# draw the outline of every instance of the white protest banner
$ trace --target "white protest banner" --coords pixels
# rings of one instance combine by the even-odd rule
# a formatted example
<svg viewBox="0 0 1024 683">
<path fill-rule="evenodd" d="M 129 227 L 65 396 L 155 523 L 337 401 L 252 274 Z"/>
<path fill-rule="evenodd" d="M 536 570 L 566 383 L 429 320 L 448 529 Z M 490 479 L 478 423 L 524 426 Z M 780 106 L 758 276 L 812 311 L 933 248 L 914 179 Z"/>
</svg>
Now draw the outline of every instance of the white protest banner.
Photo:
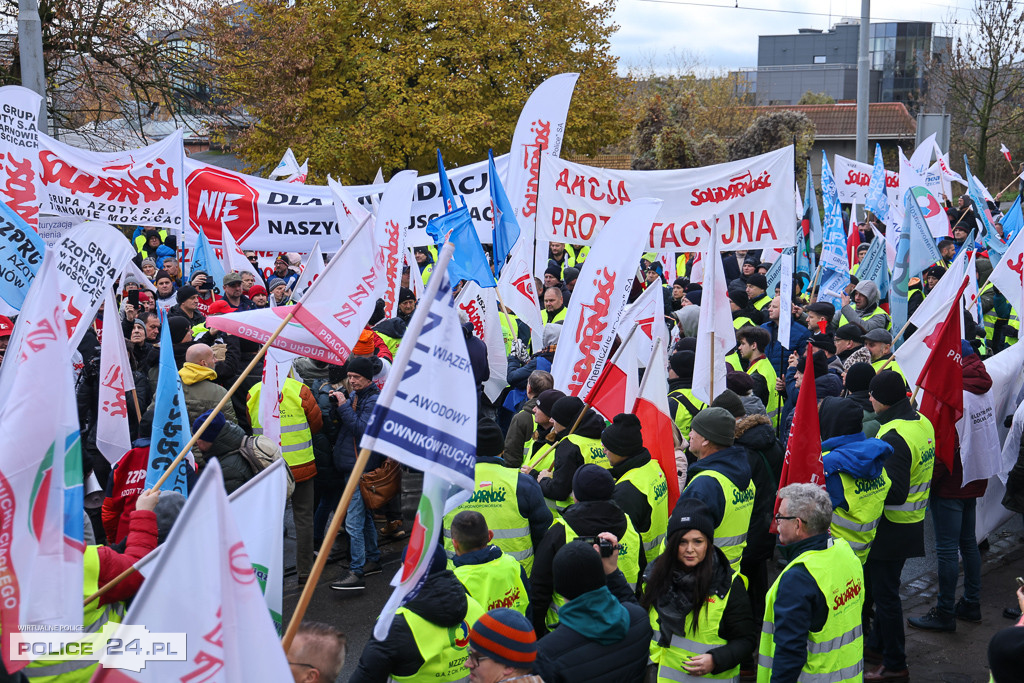
<svg viewBox="0 0 1024 683">
<path fill-rule="evenodd" d="M 499 278 L 497 289 L 503 303 L 517 316 L 539 337 L 544 325 L 541 314 L 533 271 L 533 242 L 524 238 L 524 231 L 512 249 Z"/>
<path fill-rule="evenodd" d="M 376 262 L 378 268 L 377 274 L 383 281 L 377 285 L 379 294 L 384 300 L 385 316 L 389 318 L 398 316 L 398 299 L 401 287 L 402 266 L 405 256 L 407 225 L 403 222 L 409 213 L 417 177 L 416 171 L 402 171 L 391 179 L 381 197 L 380 205 L 373 226 L 373 239 L 374 247 L 377 251 Z M 350 271 L 356 275 L 363 274 L 373 275 L 373 268 L 364 267 Z"/>
<path fill-rule="evenodd" d="M 69 231 L 82 222 L 80 219 L 59 216 L 41 215 L 38 219 L 37 233 L 49 248 L 60 242 Z"/>
<path fill-rule="evenodd" d="M 849 203 L 866 204 L 873 167 L 872 164 L 863 163 L 838 155 L 834 155 L 835 179 L 840 203 Z M 886 189 L 890 199 L 890 205 L 893 204 L 892 195 L 899 189 L 899 173 L 892 171 L 886 170 Z"/>
<path fill-rule="evenodd" d="M 694 397 L 708 404 L 724 390 L 728 367 L 725 356 L 735 343 L 735 336 L 721 254 L 719 247 L 708 240 L 704 257 L 705 267 L 703 280 L 704 288 L 700 306 L 692 386 Z"/>
<path fill-rule="evenodd" d="M 41 203 L 39 193 L 36 188 L 36 179 L 38 175 L 38 139 L 37 120 L 42 97 L 30 89 L 19 86 L 5 86 L 0 89 L 0 201 L 10 207 L 29 225 L 37 227 Z"/>
<path fill-rule="evenodd" d="M 464 313 L 473 327 L 473 335 L 485 343 L 487 350 L 487 360 L 490 372 L 490 376 L 484 384 L 484 392 L 491 401 L 495 401 L 507 385 L 507 368 L 508 358 L 505 352 L 505 346 L 500 317 L 495 287 L 481 288 L 477 282 L 469 280 L 464 285 L 455 301 L 458 311 Z"/>
<path fill-rule="evenodd" d="M 120 286 L 124 290 L 128 284 L 133 284 L 137 285 L 139 289 L 146 289 L 156 294 L 156 288 L 152 281 L 140 270 L 133 260 L 129 259 L 126 263 L 126 266 L 120 280 Z"/>
<path fill-rule="evenodd" d="M 106 289 L 102 327 L 100 370 L 95 442 L 97 448 L 113 466 L 133 447 L 129 431 L 127 391 L 134 391 L 135 386 L 119 315 L 112 290 Z"/>
<path fill-rule="evenodd" d="M 768 248 L 791 246 L 795 243 L 793 147 L 789 146 L 772 152 L 743 160 L 694 169 L 647 171 L 628 171 L 595 168 L 552 157 L 542 165 L 536 239 L 574 244 L 593 244 L 617 209 L 639 197 L 651 197 L 663 200 L 661 210 L 651 223 L 645 243 L 645 250 L 676 252 L 703 250 L 715 215 L 719 217 L 719 239 L 723 249 Z M 619 229 L 634 230 L 641 227 L 627 223 Z"/>
<path fill-rule="evenodd" d="M 43 241 L 21 217 L 5 204 L 0 203 L 0 315 L 16 315 L 20 309 L 31 284 L 42 262 L 46 247 Z"/>
<path fill-rule="evenodd" d="M 214 457 L 208 464 L 173 527 L 163 549 L 134 600 L 116 635 L 128 644 L 137 625 L 144 625 L 152 633 L 186 633 L 184 657 L 172 660 L 146 661 L 108 652 L 101 659 L 93 681 L 206 681 L 291 680 L 290 671 L 242 534 L 226 494 L 219 462 Z M 125 666 L 134 661 L 136 667 Z"/>
<path fill-rule="evenodd" d="M 39 173 L 36 186 L 40 196 L 43 210 L 59 215 L 120 225 L 148 225 L 179 232 L 182 226 L 182 160 L 184 155 L 181 130 L 177 130 L 165 139 L 143 148 L 111 153 L 93 152 L 72 147 L 44 134 L 39 135 Z"/>
<path fill-rule="evenodd" d="M 65 309 L 65 318 L 70 348 L 75 349 L 95 317 L 105 293 L 120 275 L 125 265 L 135 254 L 135 248 L 117 229 L 106 223 L 89 221 L 84 223 L 66 236 L 54 251 L 57 258 L 57 268 L 60 279 L 60 296 Z"/>
<path fill-rule="evenodd" d="M 292 176 L 301 172 L 296 158 L 292 149 L 288 147 L 281 160 L 275 168 L 270 172 L 270 178 L 274 178 L 280 176 Z"/>
<path fill-rule="evenodd" d="M 257 309 L 207 317 L 206 325 L 211 329 L 219 330 L 260 344 L 265 343 L 287 314 L 297 306 L 279 306 L 272 308 Z M 293 318 L 277 338 L 271 346 L 302 356 L 339 365 L 344 364 L 347 354 L 340 356 L 325 343 L 321 341 Z"/>
<path fill-rule="evenodd" d="M 610 355 L 610 349 L 616 337 L 615 328 L 629 296 L 646 236 L 645 231 L 628 228 L 651 224 L 663 204 L 659 199 L 641 198 L 627 204 L 614 213 L 609 223 L 610 227 L 594 245 L 580 272 L 566 315 L 551 369 L 555 388 L 574 396 L 587 396 L 592 389 Z"/>
<path fill-rule="evenodd" d="M 963 391 L 963 415 L 956 425 L 960 443 L 960 456 L 963 469 L 963 484 L 978 480 L 986 480 L 1000 473 L 1002 459 L 1000 442 L 996 424 L 996 416 L 993 398 L 990 391 L 980 395 Z"/>
</svg>

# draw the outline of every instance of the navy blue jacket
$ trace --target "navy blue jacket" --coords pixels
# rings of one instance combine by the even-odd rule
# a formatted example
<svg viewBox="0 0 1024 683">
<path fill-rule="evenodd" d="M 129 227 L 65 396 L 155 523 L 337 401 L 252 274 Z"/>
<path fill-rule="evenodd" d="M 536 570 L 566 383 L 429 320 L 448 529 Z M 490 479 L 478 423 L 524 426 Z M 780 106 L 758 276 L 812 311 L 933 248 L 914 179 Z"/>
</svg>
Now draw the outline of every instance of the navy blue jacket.
<svg viewBox="0 0 1024 683">
<path fill-rule="evenodd" d="M 784 368 L 788 358 L 783 359 L 783 348 L 778 339 L 779 328 L 776 322 L 770 320 L 760 326 L 771 334 L 771 341 L 764 352 L 777 372 L 780 373 L 780 367 Z M 785 347 L 788 351 L 803 350 L 811 336 L 810 330 L 805 326 L 793 320 L 791 326 L 789 345 Z"/>
<path fill-rule="evenodd" d="M 331 411 L 331 416 L 339 425 L 338 433 L 333 452 L 333 463 L 336 469 L 348 475 L 354 467 L 358 453 L 358 444 L 362 437 L 379 395 L 379 390 L 371 382 L 367 387 L 352 394 L 343 405 L 334 406 Z M 365 471 L 369 472 L 379 467 L 384 459 L 375 453 L 366 465 Z M 356 399 L 357 407 L 353 409 L 352 398 Z"/>
<path fill-rule="evenodd" d="M 826 480 L 826 488 L 834 508 L 850 509 L 839 473 L 844 472 L 857 479 L 873 480 L 881 475 L 885 460 L 894 453 L 892 446 L 884 441 L 873 438 L 869 439 L 861 432 L 854 434 L 833 437 L 822 442 L 823 464 Z"/>
<path fill-rule="evenodd" d="M 713 470 L 725 475 L 738 489 L 746 489 L 752 479 L 746 449 L 740 445 L 733 445 L 697 461 L 688 468 L 688 482 L 677 503 L 677 508 L 684 498 L 696 498 L 708 505 L 715 527 L 719 526 L 723 520 L 726 508 L 725 495 L 718 481 L 711 477 L 694 478 L 699 472 Z"/>
</svg>

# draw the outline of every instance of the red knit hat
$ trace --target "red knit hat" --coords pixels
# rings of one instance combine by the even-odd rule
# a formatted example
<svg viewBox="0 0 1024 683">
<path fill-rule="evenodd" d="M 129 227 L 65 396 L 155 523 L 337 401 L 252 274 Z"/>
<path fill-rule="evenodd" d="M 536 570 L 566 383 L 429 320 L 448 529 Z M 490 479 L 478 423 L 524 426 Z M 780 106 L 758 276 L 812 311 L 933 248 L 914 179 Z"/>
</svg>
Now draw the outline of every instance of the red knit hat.
<svg viewBox="0 0 1024 683">
<path fill-rule="evenodd" d="M 520 669 L 531 669 L 537 655 L 536 635 L 529 621 L 517 611 L 506 608 L 497 608 L 489 611 L 479 618 L 472 627 L 469 634 L 470 646 L 474 652 L 481 653 L 504 665 Z"/>
<path fill-rule="evenodd" d="M 251 298 L 254 296 L 260 295 L 267 296 L 267 290 L 261 285 L 253 285 L 246 294 Z"/>
</svg>

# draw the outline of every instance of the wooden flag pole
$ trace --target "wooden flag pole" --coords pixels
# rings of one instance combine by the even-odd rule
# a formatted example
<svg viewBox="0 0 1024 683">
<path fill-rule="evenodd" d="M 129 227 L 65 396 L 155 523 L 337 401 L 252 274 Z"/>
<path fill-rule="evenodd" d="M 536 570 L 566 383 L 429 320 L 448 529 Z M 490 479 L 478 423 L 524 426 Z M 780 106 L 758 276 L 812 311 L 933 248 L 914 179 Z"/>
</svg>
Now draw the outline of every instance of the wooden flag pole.
<svg viewBox="0 0 1024 683">
<path fill-rule="evenodd" d="M 131 392 L 137 417 L 139 424 L 142 420 L 142 415 L 137 395 L 137 390 L 133 390 Z"/>
<path fill-rule="evenodd" d="M 282 646 L 286 652 L 290 647 L 310 602 L 331 550 L 346 515 L 347 509 L 354 495 L 371 453 L 369 449 L 361 448 L 360 452 L 335 510 L 335 514 L 322 542 L 320 549 L 284 635 L 282 639 Z"/>
<path fill-rule="evenodd" d="M 95 592 L 84 599 L 83 606 L 84 608 L 112 589 L 122 581 L 137 571 L 135 565 L 129 567 L 101 587 Z"/>
</svg>

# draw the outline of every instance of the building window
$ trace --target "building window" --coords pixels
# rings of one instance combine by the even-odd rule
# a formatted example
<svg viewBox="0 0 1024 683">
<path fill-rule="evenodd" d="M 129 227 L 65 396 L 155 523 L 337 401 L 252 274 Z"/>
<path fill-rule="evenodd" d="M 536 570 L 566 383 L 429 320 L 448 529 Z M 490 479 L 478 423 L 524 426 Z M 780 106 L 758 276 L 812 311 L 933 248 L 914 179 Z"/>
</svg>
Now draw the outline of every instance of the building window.
<svg viewBox="0 0 1024 683">
<path fill-rule="evenodd" d="M 815 55 L 813 58 L 813 63 L 816 64 L 822 64 L 826 63 L 826 56 L 824 55 Z"/>
</svg>

